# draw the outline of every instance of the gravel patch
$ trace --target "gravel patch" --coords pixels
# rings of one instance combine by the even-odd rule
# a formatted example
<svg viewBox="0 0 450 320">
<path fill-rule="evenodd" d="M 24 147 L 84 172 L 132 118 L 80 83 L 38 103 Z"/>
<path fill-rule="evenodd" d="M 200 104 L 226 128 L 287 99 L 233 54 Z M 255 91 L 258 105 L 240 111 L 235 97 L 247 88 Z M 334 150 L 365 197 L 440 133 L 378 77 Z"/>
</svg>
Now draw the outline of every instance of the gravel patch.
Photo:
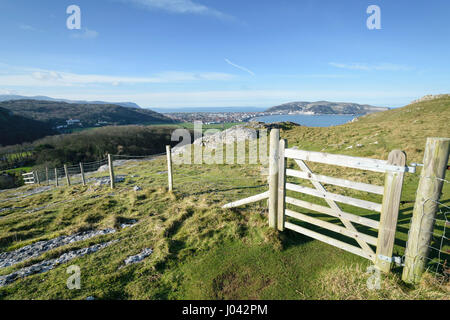
<svg viewBox="0 0 450 320">
<path fill-rule="evenodd" d="M 2 253 L 0 255 L 0 268 L 11 266 L 29 259 L 35 257 L 39 256 L 48 251 L 65 245 L 85 240 L 94 237 L 102 235 L 110 234 L 117 231 L 114 229 L 103 229 L 105 230 L 93 231 L 87 231 L 68 236 L 60 236 L 60 237 L 45 241 L 40 241 L 24 247 L 18 249 L 14 251 Z"/>
<path fill-rule="evenodd" d="M 28 267 L 23 268 L 10 274 L 4 276 L 0 276 L 0 287 L 7 285 L 17 280 L 34 274 L 43 273 L 48 271 L 54 268 L 59 265 L 67 262 L 76 258 L 96 252 L 113 244 L 120 240 L 114 240 L 105 243 L 93 245 L 93 246 L 76 250 L 71 251 L 63 254 L 59 257 L 55 259 L 46 260 L 35 264 Z"/>
</svg>

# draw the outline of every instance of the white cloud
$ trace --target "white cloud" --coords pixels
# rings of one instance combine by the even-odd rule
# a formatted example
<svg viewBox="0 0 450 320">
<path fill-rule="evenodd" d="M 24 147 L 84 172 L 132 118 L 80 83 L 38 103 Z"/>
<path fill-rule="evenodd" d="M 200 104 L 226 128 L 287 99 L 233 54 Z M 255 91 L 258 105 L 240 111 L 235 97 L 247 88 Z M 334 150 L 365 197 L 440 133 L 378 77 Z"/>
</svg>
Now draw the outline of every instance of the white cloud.
<svg viewBox="0 0 450 320">
<path fill-rule="evenodd" d="M 240 66 L 236 64 L 235 64 L 229 60 L 227 59 L 225 59 L 226 62 L 232 66 L 233 66 L 246 72 L 253 76 L 255 76 L 255 74 L 250 70 L 242 66 Z"/>
<path fill-rule="evenodd" d="M 337 68 L 344 69 L 363 71 L 410 71 L 411 69 L 412 68 L 402 65 L 387 63 L 376 64 L 372 65 L 363 63 L 355 63 L 347 64 L 331 62 L 330 65 Z"/>
<path fill-rule="evenodd" d="M 198 73 L 190 72 L 177 72 L 173 71 L 169 72 L 158 73 L 148 77 L 134 77 L 91 74 L 80 74 L 50 70 L 13 67 L 8 67 L 10 69 L 3 69 L 3 72 L 0 72 L 0 85 L 12 87 L 52 87 L 85 86 L 94 84 L 118 86 L 122 84 L 126 84 L 130 85 L 134 84 L 157 83 L 189 82 L 194 81 L 224 81 L 233 79 L 235 77 L 230 74 L 214 72 L 202 72 Z"/>
<path fill-rule="evenodd" d="M 99 33 L 97 31 L 88 29 L 89 28 L 84 28 L 79 31 L 75 30 L 71 30 L 70 32 L 72 33 L 71 36 L 72 38 L 83 39 L 94 39 L 98 37 L 99 35 Z"/>
<path fill-rule="evenodd" d="M 225 19 L 232 19 L 232 17 L 219 11 L 201 4 L 194 2 L 190 0 L 121 0 L 122 2 L 126 2 L 135 4 L 148 9 L 158 9 L 173 13 L 182 14 L 193 14 L 214 16 L 218 18 Z"/>
<path fill-rule="evenodd" d="M 26 24 L 22 24 L 18 26 L 20 27 L 19 28 L 26 31 L 39 31 L 34 27 Z"/>
</svg>

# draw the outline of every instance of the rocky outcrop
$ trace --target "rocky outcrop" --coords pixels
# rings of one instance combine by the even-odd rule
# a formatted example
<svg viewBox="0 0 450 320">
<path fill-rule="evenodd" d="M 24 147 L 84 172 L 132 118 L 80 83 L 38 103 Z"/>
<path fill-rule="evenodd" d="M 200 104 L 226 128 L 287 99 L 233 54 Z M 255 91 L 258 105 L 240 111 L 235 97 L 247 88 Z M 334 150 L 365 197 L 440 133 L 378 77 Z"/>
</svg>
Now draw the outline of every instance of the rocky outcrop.
<svg viewBox="0 0 450 320">
<path fill-rule="evenodd" d="M 140 262 L 153 253 L 153 250 L 150 248 L 145 248 L 142 252 L 136 255 L 131 256 L 124 260 L 125 265 L 135 264 L 136 263 Z"/>
<path fill-rule="evenodd" d="M 14 251 L 2 253 L 0 255 L 0 268 L 4 268 L 25 261 L 34 257 L 37 257 L 50 250 L 69 244 L 89 239 L 97 236 L 109 234 L 115 232 L 115 229 L 106 229 L 102 230 L 96 230 L 81 232 L 73 235 L 67 236 L 61 236 L 50 240 L 44 241 L 40 241 L 24 247 L 18 249 Z"/>
<path fill-rule="evenodd" d="M 197 139 L 193 142 L 193 145 L 200 145 L 209 148 L 213 148 L 220 145 L 224 145 L 236 142 L 244 141 L 249 140 L 254 140 L 258 138 L 258 134 L 255 126 L 249 125 L 238 125 L 231 128 L 214 134 L 206 135 L 201 138 Z M 172 154 L 178 154 L 183 152 L 187 148 L 192 146 L 190 145 L 185 145 L 181 147 L 176 147 L 172 149 Z M 257 126 L 263 126 L 260 124 L 254 124 Z"/>
<path fill-rule="evenodd" d="M 99 244 L 94 245 L 89 247 L 71 251 L 63 254 L 59 257 L 55 259 L 46 260 L 32 265 L 28 267 L 23 268 L 12 273 L 4 276 L 0 276 L 0 287 L 2 287 L 13 282 L 17 280 L 34 274 L 43 273 L 53 269 L 54 268 L 59 265 L 67 262 L 76 258 L 96 252 L 113 244 L 120 240 L 114 240 L 105 243 Z"/>
</svg>

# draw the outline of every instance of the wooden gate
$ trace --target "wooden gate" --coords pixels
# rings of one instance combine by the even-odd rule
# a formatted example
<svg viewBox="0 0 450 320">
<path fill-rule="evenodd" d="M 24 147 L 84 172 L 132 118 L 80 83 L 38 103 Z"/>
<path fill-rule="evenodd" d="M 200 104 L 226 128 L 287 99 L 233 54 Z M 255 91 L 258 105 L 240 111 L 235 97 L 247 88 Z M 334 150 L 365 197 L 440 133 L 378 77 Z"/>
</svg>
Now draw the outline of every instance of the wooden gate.
<svg viewBox="0 0 450 320">
<path fill-rule="evenodd" d="M 25 184 L 35 184 L 35 173 L 33 172 L 28 173 L 22 174 L 23 178 Z"/>
<path fill-rule="evenodd" d="M 387 273 L 390 269 L 403 182 L 405 172 L 415 170 L 406 166 L 406 154 L 399 150 L 392 151 L 389 155 L 388 160 L 382 160 L 285 148 L 285 140 L 279 140 L 279 130 L 272 130 L 269 162 L 269 191 L 252 197 L 227 204 L 225 208 L 234 207 L 264 199 L 269 197 L 269 225 L 281 231 L 288 229 L 337 247 L 370 260 L 381 270 Z M 317 174 L 312 171 L 306 162 L 310 162 L 381 173 L 385 173 L 384 186 L 370 184 Z M 378 203 L 351 197 L 327 191 L 323 184 L 347 188 L 374 194 L 382 195 L 382 202 Z M 353 245 L 293 223 L 297 220 L 340 234 L 355 240 L 358 246 Z M 342 210 L 338 203 L 344 204 L 380 213 L 380 220 L 367 218 Z M 286 209 L 286 204 L 290 204 L 296 208 L 302 208 L 339 219 L 343 226 L 325 221 L 297 211 Z M 286 196 L 286 190 L 305 195 L 321 198 L 325 200 L 327 207 L 296 198 Z M 309 180 L 315 188 L 308 187 L 286 182 L 287 176 Z M 358 224 L 378 231 L 377 237 L 358 231 L 353 224 Z M 293 169 L 286 169 L 287 159 L 293 159 L 299 168 Z M 290 217 L 294 222 L 286 221 L 286 217 Z"/>
</svg>

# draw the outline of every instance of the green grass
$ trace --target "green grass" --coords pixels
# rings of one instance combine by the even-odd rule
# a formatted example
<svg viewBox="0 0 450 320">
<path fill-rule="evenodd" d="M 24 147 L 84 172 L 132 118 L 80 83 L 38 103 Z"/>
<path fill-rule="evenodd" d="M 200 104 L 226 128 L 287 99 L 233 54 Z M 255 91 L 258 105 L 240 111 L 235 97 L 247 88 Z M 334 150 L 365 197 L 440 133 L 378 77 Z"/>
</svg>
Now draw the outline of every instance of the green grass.
<svg viewBox="0 0 450 320">
<path fill-rule="evenodd" d="M 15 207 L 14 211 L 0 212 L 0 252 L 13 250 L 34 242 L 84 230 L 116 227 L 125 219 L 139 219 L 139 224 L 116 233 L 54 249 L 37 258 L 0 270 L 0 275 L 8 274 L 22 267 L 57 256 L 65 252 L 114 239 L 121 239 L 118 243 L 87 256 L 76 259 L 47 273 L 28 277 L 0 289 L 0 299 L 84 299 L 90 295 L 100 299 L 448 299 L 448 288 L 441 286 L 428 274 L 417 287 L 407 287 L 400 282 L 398 269 L 383 278 L 381 290 L 372 291 L 367 289 L 366 282 L 370 276 L 366 271 L 369 261 L 326 244 L 290 231 L 278 233 L 268 228 L 266 201 L 233 210 L 220 209 L 222 204 L 262 192 L 267 189 L 261 165 L 174 165 L 175 192 L 171 195 L 166 189 L 165 158 L 153 161 L 131 162 L 115 169 L 116 175 L 126 175 L 126 179 L 112 191 L 106 186 L 64 186 L 26 198 L 14 199 L 15 193 L 34 189 L 29 186 L 0 193 L 0 208 Z M 391 149 L 400 148 L 408 153 L 409 161 L 421 162 L 426 136 L 449 136 L 450 99 L 441 99 L 361 118 L 357 123 L 329 128 L 290 127 L 282 131 L 282 137 L 288 140 L 289 145 L 304 149 L 386 159 Z M 402 199 L 407 202 L 401 206 L 396 238 L 395 254 L 403 254 L 419 174 L 406 174 Z M 382 185 L 383 175 L 311 164 L 312 171 L 345 178 Z M 81 290 L 68 290 L 66 267 L 74 264 L 81 267 Z M 154 249 L 153 254 L 141 263 L 121 268 L 123 260 L 147 247 Z M 380 197 L 327 186 L 328 190 L 379 202 Z M 346 211 L 378 219 L 378 214 L 344 206 Z M 445 183 L 442 201 L 448 204 L 450 200 L 450 187 Z M 28 209 L 50 205 L 39 212 L 29 213 Z M 335 218 L 309 213 L 338 224 Z M 349 145 L 364 144 L 361 148 L 346 149 Z M 136 184 L 144 189 L 138 192 L 132 191 Z M 374 230 L 357 227 L 370 235 Z M 108 173 L 97 173 L 93 176 L 104 176 Z"/>
<path fill-rule="evenodd" d="M 32 169 L 33 168 L 29 166 L 27 167 L 22 167 L 13 169 L 5 170 L 4 172 L 8 173 L 25 172 L 30 172 Z"/>
</svg>

